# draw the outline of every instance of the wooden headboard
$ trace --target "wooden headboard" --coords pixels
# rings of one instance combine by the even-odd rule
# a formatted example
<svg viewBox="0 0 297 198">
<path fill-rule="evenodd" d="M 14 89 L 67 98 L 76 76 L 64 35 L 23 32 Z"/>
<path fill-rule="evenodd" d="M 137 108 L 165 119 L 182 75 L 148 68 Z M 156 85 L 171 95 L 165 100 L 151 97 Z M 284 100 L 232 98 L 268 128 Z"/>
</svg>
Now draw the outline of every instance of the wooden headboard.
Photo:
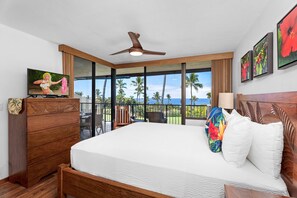
<svg viewBox="0 0 297 198">
<path fill-rule="evenodd" d="M 250 117 L 252 121 L 254 121 L 262 124 L 275 122 L 282 121 L 284 128 L 284 145 L 282 165 L 281 172 L 282 177 L 286 184 L 289 192 L 291 196 L 297 197 L 297 132 L 297 92 L 284 92 L 282 93 L 260 94 L 250 95 L 246 95 L 238 94 L 236 102 L 236 108 L 242 115 Z"/>
</svg>

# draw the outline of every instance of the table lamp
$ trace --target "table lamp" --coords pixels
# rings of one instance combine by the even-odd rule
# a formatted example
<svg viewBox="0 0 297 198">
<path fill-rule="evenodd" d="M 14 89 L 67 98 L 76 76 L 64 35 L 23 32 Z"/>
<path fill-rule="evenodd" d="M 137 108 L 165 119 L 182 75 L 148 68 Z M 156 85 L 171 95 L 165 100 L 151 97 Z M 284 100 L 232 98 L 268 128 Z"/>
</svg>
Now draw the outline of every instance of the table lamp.
<svg viewBox="0 0 297 198">
<path fill-rule="evenodd" d="M 219 93 L 219 102 L 218 106 L 225 109 L 232 109 L 234 108 L 234 104 L 233 93 Z"/>
</svg>

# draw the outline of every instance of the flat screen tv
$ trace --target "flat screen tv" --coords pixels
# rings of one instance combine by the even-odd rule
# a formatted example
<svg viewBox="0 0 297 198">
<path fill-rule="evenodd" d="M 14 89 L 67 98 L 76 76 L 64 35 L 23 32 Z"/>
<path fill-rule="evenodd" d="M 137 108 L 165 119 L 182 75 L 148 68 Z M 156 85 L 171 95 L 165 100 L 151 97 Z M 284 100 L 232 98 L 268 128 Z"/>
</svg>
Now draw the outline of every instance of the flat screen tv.
<svg viewBox="0 0 297 198">
<path fill-rule="evenodd" d="M 32 69 L 27 69 L 27 79 L 28 95 L 33 96 L 37 96 L 41 95 L 46 96 L 56 96 L 67 97 L 69 94 L 69 75 L 65 75 L 51 72 Z"/>
</svg>

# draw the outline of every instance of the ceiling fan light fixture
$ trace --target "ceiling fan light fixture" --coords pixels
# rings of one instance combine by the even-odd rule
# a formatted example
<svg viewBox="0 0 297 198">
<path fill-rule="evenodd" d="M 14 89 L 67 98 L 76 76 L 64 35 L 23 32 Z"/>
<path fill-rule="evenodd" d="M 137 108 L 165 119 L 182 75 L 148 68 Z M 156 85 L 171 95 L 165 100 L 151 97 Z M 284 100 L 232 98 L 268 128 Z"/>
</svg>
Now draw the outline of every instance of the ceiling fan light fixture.
<svg viewBox="0 0 297 198">
<path fill-rule="evenodd" d="M 129 50 L 130 55 L 135 56 L 140 56 L 144 53 L 143 52 L 141 49 L 133 48 Z"/>
<path fill-rule="evenodd" d="M 133 51 L 129 52 L 131 54 L 129 55 L 136 56 L 141 56 L 143 53 L 139 51 Z"/>
</svg>

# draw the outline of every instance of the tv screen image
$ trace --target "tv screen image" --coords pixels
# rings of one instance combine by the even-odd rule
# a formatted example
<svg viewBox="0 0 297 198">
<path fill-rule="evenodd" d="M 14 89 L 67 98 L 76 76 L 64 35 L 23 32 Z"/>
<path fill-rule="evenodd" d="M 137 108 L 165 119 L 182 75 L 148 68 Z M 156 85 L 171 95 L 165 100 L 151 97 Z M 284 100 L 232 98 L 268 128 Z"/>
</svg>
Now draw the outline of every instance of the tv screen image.
<svg viewBox="0 0 297 198">
<path fill-rule="evenodd" d="M 28 69 L 27 71 L 28 85 L 28 95 L 43 95 L 64 96 L 68 96 L 69 94 L 69 76 L 67 75 L 44 71 L 32 69 Z"/>
</svg>

